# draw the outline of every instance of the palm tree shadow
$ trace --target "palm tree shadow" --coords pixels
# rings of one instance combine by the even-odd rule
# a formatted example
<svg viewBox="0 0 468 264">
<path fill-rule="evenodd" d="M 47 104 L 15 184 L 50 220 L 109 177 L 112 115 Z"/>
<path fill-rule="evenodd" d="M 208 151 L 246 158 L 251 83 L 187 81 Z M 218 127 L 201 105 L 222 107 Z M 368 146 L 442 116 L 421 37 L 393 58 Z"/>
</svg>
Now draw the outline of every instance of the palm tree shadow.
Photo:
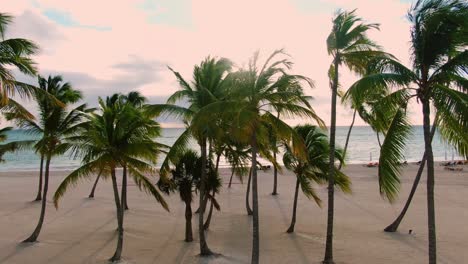
<svg viewBox="0 0 468 264">
<path fill-rule="evenodd" d="M 287 235 L 289 239 L 293 242 L 293 245 L 296 250 L 298 259 L 298 263 L 311 263 L 311 262 L 307 257 L 297 240 L 298 238 L 297 234 L 295 233 L 286 233 L 283 235 Z M 278 196 L 274 196 L 272 197 L 277 205 L 282 217 L 282 219 L 285 224 L 285 230 L 290 220 L 288 217 L 290 217 L 287 212 L 285 207 L 280 203 L 280 199 Z"/>
<path fill-rule="evenodd" d="M 293 243 L 293 245 L 296 249 L 297 254 L 294 256 L 297 256 L 297 263 L 302 263 L 306 264 L 308 263 L 312 263 L 312 261 L 308 259 L 307 255 L 304 252 L 301 246 L 298 241 L 299 236 L 295 233 L 289 233 L 285 235 L 287 235 Z"/>
<path fill-rule="evenodd" d="M 204 256 L 196 255 L 199 257 L 197 263 L 202 264 L 207 264 L 215 262 L 219 262 L 221 260 L 225 260 L 221 262 L 234 263 L 243 263 L 247 264 L 250 263 L 250 262 L 237 258 L 230 256 L 226 256 L 222 254 L 216 253 L 215 253 L 211 256 Z"/>
<path fill-rule="evenodd" d="M 0 263 L 10 263 L 7 261 L 16 255 L 19 254 L 26 249 L 31 247 L 40 242 L 33 242 L 31 243 L 19 243 L 15 245 L 12 252 L 4 257 L 5 258 L 0 259 Z"/>
</svg>

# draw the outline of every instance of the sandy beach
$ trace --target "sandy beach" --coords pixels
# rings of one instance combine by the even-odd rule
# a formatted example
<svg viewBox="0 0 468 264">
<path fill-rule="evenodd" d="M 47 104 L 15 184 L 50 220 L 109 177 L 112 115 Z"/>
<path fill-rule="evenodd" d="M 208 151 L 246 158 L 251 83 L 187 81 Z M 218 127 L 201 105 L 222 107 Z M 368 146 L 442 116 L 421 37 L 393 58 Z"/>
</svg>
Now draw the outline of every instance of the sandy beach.
<svg viewBox="0 0 468 264">
<path fill-rule="evenodd" d="M 94 179 L 84 182 L 66 194 L 57 211 L 49 201 L 44 227 L 37 243 L 26 245 L 18 243 L 27 237 L 36 225 L 41 203 L 33 202 L 37 189 L 37 172 L 0 172 L 0 263 L 14 264 L 31 263 L 106 263 L 116 247 L 116 230 L 115 209 L 110 181 L 100 182 L 94 199 L 87 198 Z M 235 179 L 235 183 L 229 190 L 226 184 L 218 198 L 221 206 L 221 212 L 214 213 L 211 227 L 207 234 L 209 247 L 221 256 L 210 258 L 198 257 L 197 229 L 194 228 L 194 243 L 184 243 L 184 205 L 176 194 L 166 198 L 172 210 L 168 214 L 150 197 L 139 191 L 132 182 L 129 187 L 129 210 L 125 216 L 125 229 L 123 263 L 250 263 L 251 245 L 251 219 L 245 212 L 245 186 Z M 353 183 L 353 195 L 349 196 L 337 192 L 335 206 L 335 259 L 337 263 L 427 263 L 427 226 L 425 188 L 424 176 L 412 205 L 398 232 L 391 234 L 382 231 L 398 214 L 407 196 L 418 166 L 410 163 L 404 170 L 400 199 L 392 205 L 379 196 L 377 182 L 377 168 L 367 168 L 360 165 L 350 165 L 345 168 Z M 295 235 L 285 233 L 290 222 L 295 178 L 290 172 L 285 171 L 279 177 L 279 196 L 270 196 L 273 178 L 271 170 L 259 173 L 260 235 L 261 263 L 318 263 L 323 259 L 326 224 L 326 190 L 324 186 L 317 187 L 323 201 L 322 209 L 303 195 L 299 194 L 298 216 Z M 441 264 L 462 263 L 468 259 L 468 229 L 465 225 L 468 221 L 468 166 L 462 171 L 448 171 L 436 165 L 436 197 L 438 257 Z M 66 171 L 51 172 L 49 200 L 64 175 Z M 230 173 L 228 169 L 222 169 L 223 181 L 227 184 Z M 197 220 L 194 216 L 193 223 L 195 228 Z M 409 229 L 413 230 L 413 234 L 408 234 Z"/>
</svg>

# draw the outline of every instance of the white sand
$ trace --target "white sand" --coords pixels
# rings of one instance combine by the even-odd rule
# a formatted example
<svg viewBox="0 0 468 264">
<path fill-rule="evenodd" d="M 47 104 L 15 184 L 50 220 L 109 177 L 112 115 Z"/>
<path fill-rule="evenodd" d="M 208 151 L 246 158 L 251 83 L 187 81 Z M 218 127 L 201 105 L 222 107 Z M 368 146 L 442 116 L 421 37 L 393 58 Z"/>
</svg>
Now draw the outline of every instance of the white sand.
<svg viewBox="0 0 468 264">
<path fill-rule="evenodd" d="M 36 195 L 37 177 L 35 172 L 1 172 L 0 180 L 0 263 L 106 263 L 113 253 L 116 245 L 116 231 L 115 210 L 110 181 L 102 182 L 98 186 L 95 199 L 87 199 L 93 181 L 84 182 L 75 189 L 71 189 L 62 200 L 58 212 L 49 201 L 44 227 L 37 243 L 28 245 L 17 244 L 32 232 L 36 224 L 40 209 L 40 203 L 30 202 Z M 224 188 L 218 197 L 223 211 L 214 213 L 212 224 L 207 236 L 210 248 L 223 255 L 215 258 L 199 258 L 198 253 L 197 216 L 193 220 L 195 242 L 184 243 L 184 207 L 177 194 L 167 198 L 172 212 L 167 213 L 150 197 L 138 191 L 134 184 L 129 187 L 129 210 L 125 217 L 125 231 L 123 257 L 125 263 L 249 263 L 251 251 L 251 218 L 245 214 L 245 185 L 241 185 L 237 179 L 231 189 Z M 420 186 L 407 216 L 400 227 L 400 232 L 389 234 L 382 231 L 396 216 L 405 201 L 418 165 L 409 165 L 405 170 L 400 200 L 392 206 L 379 196 L 375 168 L 365 168 L 359 165 L 350 165 L 346 169 L 353 181 L 353 196 L 345 196 L 338 192 L 335 201 L 335 233 L 334 254 L 337 263 L 427 263 L 427 231 L 425 188 L 425 180 Z M 323 259 L 326 224 L 326 189 L 319 186 L 321 197 L 324 202 L 322 210 L 301 194 L 298 209 L 298 218 L 295 235 L 285 233 L 290 222 L 294 184 L 294 178 L 289 172 L 279 176 L 279 195 L 275 197 L 270 195 L 272 187 L 272 171 L 259 173 L 260 222 L 261 226 L 261 263 L 318 263 Z M 436 207 L 439 263 L 468 263 L 468 198 L 468 166 L 461 172 L 448 172 L 437 166 Z M 51 176 L 50 198 L 66 172 L 53 172 Z M 229 172 L 223 169 L 223 179 L 227 184 Z M 409 229 L 413 229 L 413 235 L 408 234 Z"/>
</svg>

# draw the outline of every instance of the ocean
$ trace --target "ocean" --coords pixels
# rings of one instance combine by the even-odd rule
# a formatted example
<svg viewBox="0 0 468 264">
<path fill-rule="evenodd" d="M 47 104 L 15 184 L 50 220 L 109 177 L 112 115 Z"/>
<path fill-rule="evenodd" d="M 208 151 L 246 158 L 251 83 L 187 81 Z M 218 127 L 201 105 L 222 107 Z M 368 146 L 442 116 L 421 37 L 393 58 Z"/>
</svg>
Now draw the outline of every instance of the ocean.
<svg viewBox="0 0 468 264">
<path fill-rule="evenodd" d="M 347 159 L 347 164 L 366 163 L 372 161 L 378 161 L 379 157 L 379 147 L 376 135 L 369 126 L 357 126 L 353 128 L 348 148 Z M 38 170 L 40 162 L 39 156 L 32 150 L 23 150 L 13 153 L 8 153 L 4 155 L 5 162 L 0 164 L 0 171 L 25 171 Z M 423 130 L 422 126 L 414 126 L 412 132 L 412 137 L 408 140 L 405 151 L 405 159 L 409 162 L 413 162 L 421 160 L 424 150 Z M 434 159 L 438 161 L 457 159 L 462 159 L 453 149 L 442 141 L 438 133 L 436 133 L 433 142 Z M 80 160 L 65 155 L 52 158 L 51 165 L 52 170 L 67 170 L 75 168 L 80 165 Z M 161 137 L 156 139 L 161 143 L 171 146 L 183 131 L 181 128 L 163 128 Z M 7 133 L 8 137 L 7 142 L 21 140 L 30 140 L 35 138 L 23 130 L 12 130 Z M 348 129 L 345 125 L 337 128 L 336 143 L 340 146 L 344 146 Z M 198 147 L 195 142 L 189 142 L 192 148 L 198 151 Z M 225 166 L 229 165 L 225 161 L 221 159 L 220 166 Z M 160 164 L 164 158 L 162 155 L 159 159 Z M 281 162 L 281 156 L 277 159 Z M 384 136 L 381 136 L 382 141 Z"/>
</svg>

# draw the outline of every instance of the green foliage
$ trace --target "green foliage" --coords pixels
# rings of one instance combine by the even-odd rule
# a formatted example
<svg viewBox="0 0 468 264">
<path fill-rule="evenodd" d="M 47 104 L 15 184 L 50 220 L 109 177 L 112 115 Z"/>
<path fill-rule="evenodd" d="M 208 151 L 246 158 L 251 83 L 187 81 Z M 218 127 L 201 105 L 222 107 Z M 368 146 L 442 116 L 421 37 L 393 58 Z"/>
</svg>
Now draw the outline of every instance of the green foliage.
<svg viewBox="0 0 468 264">
<path fill-rule="evenodd" d="M 379 117 L 380 121 L 384 118 L 392 121 L 389 127 L 381 150 L 379 172 L 380 190 L 390 201 L 394 200 L 398 192 L 400 171 L 398 164 L 403 157 L 403 150 L 406 138 L 410 135 L 407 106 L 413 97 L 420 102 L 431 102 L 435 112 L 439 117 L 437 125 L 443 139 L 456 148 L 461 155 L 467 157 L 468 149 L 468 140 L 466 135 L 468 120 L 467 110 L 468 100 L 466 93 L 468 89 L 466 77 L 468 73 L 468 55 L 466 48 L 468 41 L 468 5 L 466 1 L 452 0 L 418 0 L 410 10 L 408 17 L 412 25 L 411 34 L 412 70 L 406 67 L 392 57 L 377 57 L 370 61 L 367 67 L 367 75 L 352 85 L 345 97 L 351 98 L 362 107 L 367 96 L 381 91 L 386 95 L 377 102 L 384 109 L 391 110 L 389 115 Z"/>
<path fill-rule="evenodd" d="M 87 113 L 86 129 L 81 130 L 79 136 L 75 137 L 71 144 L 75 155 L 82 157 L 83 165 L 67 176 L 60 185 L 54 195 L 54 204 L 58 206 L 58 201 L 64 194 L 70 185 L 75 185 L 80 179 L 89 177 L 94 173 L 101 173 L 105 178 L 118 167 L 127 167 L 129 174 L 135 182 L 139 189 L 151 195 L 168 211 L 168 205 L 152 183 L 146 176 L 154 174 L 154 166 L 158 156 L 163 150 L 165 146 L 154 141 L 156 137 L 160 136 L 160 125 L 152 119 L 150 115 L 146 113 L 142 104 L 146 100 L 137 94 L 130 93 L 129 95 L 114 95 L 103 100 L 99 98 L 99 112 Z"/>
<path fill-rule="evenodd" d="M 312 198 L 321 207 L 321 200 L 316 193 L 313 187 L 313 183 L 321 184 L 325 184 L 328 178 L 329 162 L 329 156 L 330 148 L 327 136 L 318 127 L 310 125 L 303 125 L 293 128 L 305 143 L 307 154 L 305 158 L 296 155 L 290 150 L 292 149 L 289 142 L 284 142 L 284 146 L 286 150 L 283 156 L 283 162 L 286 168 L 294 172 L 300 184 L 301 189 L 306 196 L 310 199 Z M 349 177 L 336 169 L 335 181 L 335 185 L 339 187 L 344 193 L 351 193 L 351 183 Z M 335 149 L 335 155 L 340 161 L 344 162 L 343 153 L 341 149 Z"/>
<path fill-rule="evenodd" d="M 4 13 L 0 13 L 0 100 L 0 108 L 8 104 L 8 100 L 17 94 L 23 97 L 31 97 L 36 90 L 36 87 L 16 81 L 16 80 L 13 74 L 12 67 L 27 75 L 34 75 L 37 71 L 35 62 L 31 58 L 38 50 L 38 46 L 30 40 L 19 38 L 9 39 L 5 39 L 5 33 L 9 24 L 13 21 L 13 17 Z"/>
<path fill-rule="evenodd" d="M 28 148 L 34 142 L 30 141 L 15 141 L 7 143 L 3 144 L 0 144 L 0 163 L 5 162 L 3 158 L 3 157 L 6 153 L 11 152 L 17 151 Z M 0 142 L 7 140 L 7 136 L 6 134 L 7 132 L 12 130 L 14 128 L 10 127 L 0 128 Z"/>
</svg>

